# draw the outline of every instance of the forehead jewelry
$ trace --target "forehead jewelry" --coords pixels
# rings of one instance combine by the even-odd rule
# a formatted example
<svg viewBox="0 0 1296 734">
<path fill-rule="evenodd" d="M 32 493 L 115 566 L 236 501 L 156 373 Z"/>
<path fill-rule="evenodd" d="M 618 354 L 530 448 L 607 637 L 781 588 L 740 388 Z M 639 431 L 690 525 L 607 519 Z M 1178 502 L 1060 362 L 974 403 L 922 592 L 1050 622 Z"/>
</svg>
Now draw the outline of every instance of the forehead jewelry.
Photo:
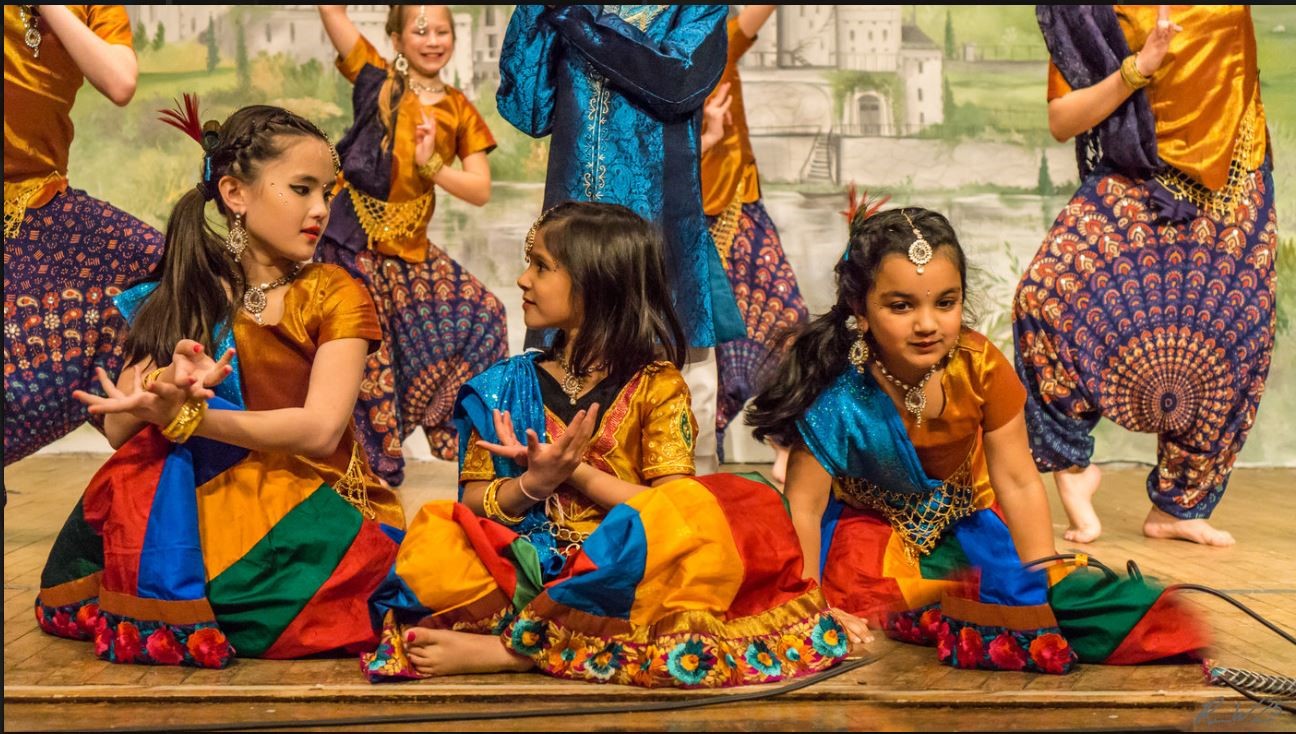
<svg viewBox="0 0 1296 734">
<path fill-rule="evenodd" d="M 418 32 L 426 32 L 428 27 L 428 23 L 425 11 L 426 6 L 420 4 L 419 9 L 419 13 L 416 19 L 415 27 Z"/>
<path fill-rule="evenodd" d="M 902 214 L 908 222 L 915 237 L 914 241 L 908 247 L 908 257 L 915 266 L 918 273 L 922 275 L 926 264 L 930 262 L 933 256 L 933 249 L 920 230 L 916 227 L 906 211 L 901 209 Z"/>
</svg>

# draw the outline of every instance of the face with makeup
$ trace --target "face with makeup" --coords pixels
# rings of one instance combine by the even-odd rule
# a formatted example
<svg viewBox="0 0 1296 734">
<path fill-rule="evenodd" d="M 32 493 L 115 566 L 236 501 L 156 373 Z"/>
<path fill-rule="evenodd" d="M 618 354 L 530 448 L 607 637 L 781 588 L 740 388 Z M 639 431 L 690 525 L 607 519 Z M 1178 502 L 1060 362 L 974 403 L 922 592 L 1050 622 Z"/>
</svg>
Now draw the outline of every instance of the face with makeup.
<svg viewBox="0 0 1296 734">
<path fill-rule="evenodd" d="M 537 231 L 527 254 L 527 268 L 517 281 L 517 285 L 522 289 L 524 322 L 528 329 L 560 328 L 569 333 L 581 325 L 580 310 L 575 302 L 570 274 L 556 259 L 546 246 L 543 227 Z"/>
<path fill-rule="evenodd" d="M 453 17 L 447 5 L 406 5 L 401 7 L 402 21 L 400 33 L 390 33 L 393 49 L 404 55 L 413 70 L 423 77 L 434 78 L 448 62 L 455 48 Z"/>
<path fill-rule="evenodd" d="M 864 326 L 871 335 L 891 371 L 905 371 L 912 378 L 925 372 L 945 357 L 953 347 L 961 330 L 964 298 L 959 269 L 948 247 L 938 247 L 920 274 L 912 261 L 903 255 L 891 254 L 882 259 L 872 287 L 866 297 Z"/>
<path fill-rule="evenodd" d="M 334 162 L 329 146 L 318 137 L 302 135 L 283 135 L 275 141 L 281 154 L 260 164 L 253 179 L 247 182 L 229 175 L 221 179 L 221 189 L 228 211 L 244 214 L 243 224 L 249 235 L 248 248 L 263 262 L 281 260 L 304 262 L 312 259 L 318 239 L 327 223 L 335 178 Z"/>
</svg>

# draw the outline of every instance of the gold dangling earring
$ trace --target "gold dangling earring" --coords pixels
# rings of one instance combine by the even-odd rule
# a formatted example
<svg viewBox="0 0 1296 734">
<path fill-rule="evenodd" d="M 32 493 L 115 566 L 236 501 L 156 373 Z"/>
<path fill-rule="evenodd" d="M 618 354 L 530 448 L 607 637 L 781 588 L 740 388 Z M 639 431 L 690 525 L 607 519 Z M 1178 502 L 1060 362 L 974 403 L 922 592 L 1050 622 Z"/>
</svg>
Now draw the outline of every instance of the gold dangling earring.
<svg viewBox="0 0 1296 734">
<path fill-rule="evenodd" d="M 407 59 L 402 53 L 397 53 L 393 65 L 395 71 L 403 77 L 407 77 L 409 64 Z"/>
<path fill-rule="evenodd" d="M 848 356 L 848 360 L 861 375 L 868 369 L 868 364 L 871 356 L 864 332 L 860 331 L 856 340 L 852 343 Z"/>
<path fill-rule="evenodd" d="M 239 262 L 241 257 L 247 246 L 248 242 L 248 237 L 247 232 L 242 224 L 242 215 L 236 213 L 229 228 L 225 244 L 226 248 L 231 254 L 235 262 Z"/>
</svg>

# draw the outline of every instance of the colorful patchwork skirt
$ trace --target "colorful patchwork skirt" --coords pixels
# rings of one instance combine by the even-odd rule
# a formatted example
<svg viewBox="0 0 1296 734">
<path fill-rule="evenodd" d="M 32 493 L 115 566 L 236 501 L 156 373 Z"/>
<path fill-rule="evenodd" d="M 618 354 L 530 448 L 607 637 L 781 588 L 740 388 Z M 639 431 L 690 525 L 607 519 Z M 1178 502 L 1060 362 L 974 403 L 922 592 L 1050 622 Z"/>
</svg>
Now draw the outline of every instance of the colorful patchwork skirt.
<svg viewBox="0 0 1296 734">
<path fill-rule="evenodd" d="M 1233 213 L 1172 222 L 1160 214 L 1145 183 L 1120 176 L 1091 175 L 1059 215 L 1045 241 L 1019 283 L 1014 304 L 1016 368 L 1028 392 L 1025 410 L 1032 454 L 1041 472 L 1088 466 L 1094 446 L 1090 432 L 1102 416 L 1129 430 L 1158 434 L 1157 461 L 1147 478 L 1147 492 L 1156 508 L 1182 519 L 1208 518 L 1225 491 L 1231 469 L 1254 421 L 1270 365 L 1276 321 L 1276 224 L 1272 174 L 1267 168 L 1251 173 Z"/>
<path fill-rule="evenodd" d="M 956 667 L 1067 673 L 1075 663 L 1133 664 L 1193 655 L 1208 645 L 1207 629 L 1171 595 L 1142 578 L 1115 579 L 1092 569 L 1057 569 L 1059 573 L 1024 570 L 1007 527 L 996 508 L 976 511 L 949 527 L 928 555 L 911 552 L 906 541 L 879 513 L 848 507 L 834 498 L 824 519 L 823 592 L 830 604 L 868 620 L 871 625 L 902 641 L 937 646 L 939 660 Z"/>
<path fill-rule="evenodd" d="M 808 311 L 775 226 L 761 202 L 743 204 L 729 243 L 718 241 L 717 246 L 746 331 L 745 337 L 717 344 L 718 385 L 717 442 L 722 448 L 724 431 L 755 392 L 766 358 L 782 336 L 807 318 Z M 713 236 L 716 231 L 713 218 Z"/>
<path fill-rule="evenodd" d="M 94 641 L 96 655 L 111 662 L 225 667 L 232 657 L 293 658 L 339 650 L 356 652 L 372 649 L 376 641 L 366 602 L 393 563 L 400 538 L 401 510 L 395 499 L 369 497 L 372 520 L 330 488 L 304 461 L 285 454 L 260 454 L 198 437 L 176 446 L 151 425 L 121 447 L 94 477 L 55 542 L 43 572 L 36 607 L 37 622 L 47 634 Z M 232 407 L 213 398 L 212 407 Z"/>
<path fill-rule="evenodd" d="M 44 206 L 25 210 L 16 236 L 4 239 L 4 465 L 15 462 L 73 431 L 89 417 L 86 407 L 71 395 L 77 389 L 101 393 L 94 369 L 101 366 L 113 379 L 121 371 L 126 323 L 111 297 L 149 273 L 160 258 L 164 247 L 163 235 L 145 223 L 82 191 L 70 188 L 58 193 Z"/>
<path fill-rule="evenodd" d="M 376 305 L 384 336 L 380 349 L 369 355 L 354 416 L 355 424 L 373 470 L 394 487 L 404 478 L 403 441 L 421 425 L 434 455 L 446 461 L 457 461 L 457 433 L 450 419 L 457 392 L 467 380 L 508 355 L 506 311 L 500 301 L 475 277 L 437 247 L 430 245 L 426 261 L 414 263 L 365 249 L 356 252 L 324 236 L 317 250 L 316 260 L 339 264 L 366 285 Z"/>
<path fill-rule="evenodd" d="M 381 643 L 374 653 L 362 656 L 364 672 L 371 681 L 420 677 L 404 653 L 403 633 L 410 625 L 498 635 L 506 649 L 532 660 L 539 671 L 562 678 L 655 687 L 722 687 L 789 679 L 829 668 L 847 654 L 846 634 L 827 610 L 818 586 L 803 578 L 800 546 L 779 494 L 762 484 L 728 474 L 676 480 L 644 491 L 611 511 L 555 578 L 543 578 L 532 543 L 498 523 L 478 517 L 461 503 L 429 502 L 412 523 L 390 577 L 371 602 L 376 615 L 385 620 Z"/>
</svg>

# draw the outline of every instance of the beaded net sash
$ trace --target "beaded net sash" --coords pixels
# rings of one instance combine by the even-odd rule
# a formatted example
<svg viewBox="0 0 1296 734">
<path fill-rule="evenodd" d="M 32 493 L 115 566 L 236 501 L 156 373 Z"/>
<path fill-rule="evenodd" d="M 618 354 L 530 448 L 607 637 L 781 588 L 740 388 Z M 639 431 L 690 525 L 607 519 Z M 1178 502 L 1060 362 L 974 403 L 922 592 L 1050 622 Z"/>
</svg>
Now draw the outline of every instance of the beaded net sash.
<svg viewBox="0 0 1296 734">
<path fill-rule="evenodd" d="M 903 540 L 906 554 L 911 561 L 916 561 L 919 555 L 928 555 L 938 542 L 947 528 L 976 510 L 973 504 L 975 492 L 972 470 L 972 450 L 956 470 L 935 489 L 924 493 L 908 493 L 882 488 L 861 477 L 836 477 L 833 485 L 834 493 L 839 500 L 854 508 L 876 512 L 884 517 Z"/>
</svg>

